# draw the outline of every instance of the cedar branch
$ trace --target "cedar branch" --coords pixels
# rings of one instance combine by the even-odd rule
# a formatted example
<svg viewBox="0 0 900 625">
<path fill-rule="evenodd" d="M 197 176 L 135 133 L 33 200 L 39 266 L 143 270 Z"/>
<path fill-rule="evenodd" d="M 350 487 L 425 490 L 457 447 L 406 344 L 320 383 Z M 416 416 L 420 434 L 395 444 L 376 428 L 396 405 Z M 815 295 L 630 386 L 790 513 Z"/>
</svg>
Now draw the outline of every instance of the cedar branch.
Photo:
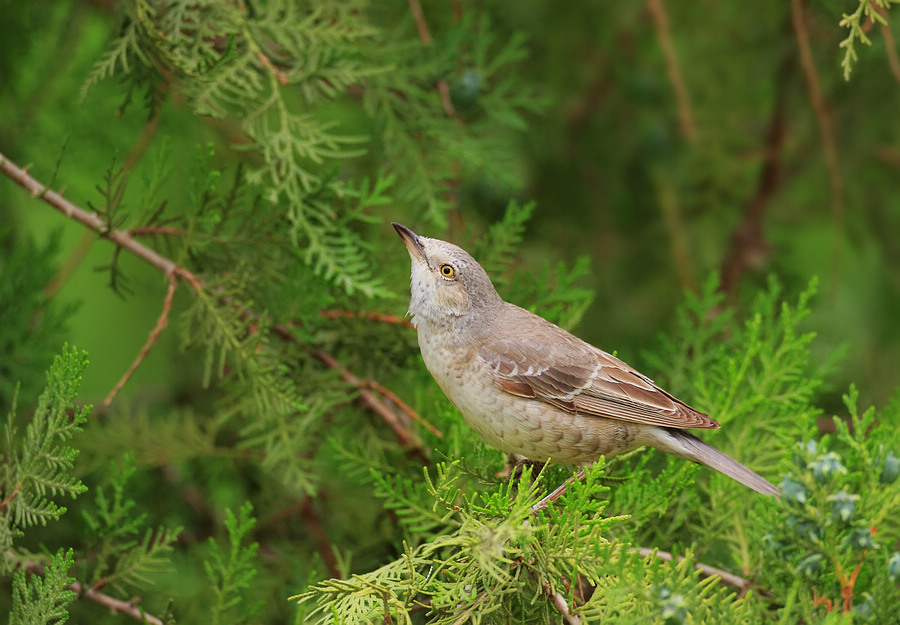
<svg viewBox="0 0 900 625">
<path fill-rule="evenodd" d="M 104 606 L 114 613 L 120 613 L 140 622 L 151 625 L 165 625 L 162 620 L 147 613 L 138 607 L 139 598 L 128 601 L 117 599 L 95 589 L 84 585 L 80 582 L 76 581 L 68 586 L 68 590 L 74 591 L 79 598 L 85 598 Z M 21 565 L 27 573 L 43 577 L 45 573 L 44 567 L 38 563 L 26 562 Z M 11 551 L 6 551 L 6 556 L 15 559 L 17 554 Z"/>
</svg>

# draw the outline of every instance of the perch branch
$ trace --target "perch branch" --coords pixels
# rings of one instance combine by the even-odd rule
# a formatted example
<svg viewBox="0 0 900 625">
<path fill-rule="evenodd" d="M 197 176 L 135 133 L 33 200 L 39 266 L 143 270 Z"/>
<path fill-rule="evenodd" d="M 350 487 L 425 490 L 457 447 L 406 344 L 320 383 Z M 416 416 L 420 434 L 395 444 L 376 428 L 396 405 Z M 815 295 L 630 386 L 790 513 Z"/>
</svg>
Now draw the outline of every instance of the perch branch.
<svg viewBox="0 0 900 625">
<path fill-rule="evenodd" d="M 80 223 L 93 231 L 99 236 L 109 240 L 130 253 L 160 270 L 166 276 L 174 275 L 186 281 L 196 290 L 201 290 L 202 286 L 193 274 L 150 248 L 138 242 L 126 230 L 109 230 L 104 220 L 97 214 L 86 211 L 69 201 L 60 194 L 46 187 L 30 176 L 26 170 L 18 167 L 0 152 L 0 171 L 33 195 L 61 212 L 67 217 Z"/>
<path fill-rule="evenodd" d="M 553 591 L 548 582 L 543 579 L 542 586 L 544 592 L 550 599 L 557 611 L 562 615 L 565 622 L 569 625 L 580 625 L 581 621 L 579 616 L 572 614 L 566 600 L 561 593 L 557 591 Z"/>
</svg>

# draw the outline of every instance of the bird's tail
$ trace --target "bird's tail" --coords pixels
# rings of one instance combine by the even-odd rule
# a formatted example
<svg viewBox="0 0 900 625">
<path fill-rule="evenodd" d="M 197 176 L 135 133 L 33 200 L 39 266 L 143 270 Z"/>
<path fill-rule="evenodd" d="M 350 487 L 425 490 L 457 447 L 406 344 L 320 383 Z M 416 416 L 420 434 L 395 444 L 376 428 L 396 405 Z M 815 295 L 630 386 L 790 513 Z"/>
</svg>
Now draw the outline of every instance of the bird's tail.
<svg viewBox="0 0 900 625">
<path fill-rule="evenodd" d="M 667 436 L 661 447 L 670 454 L 705 465 L 728 476 L 746 486 L 764 495 L 781 496 L 778 488 L 767 480 L 750 469 L 688 432 L 681 429 L 665 428 Z"/>
</svg>

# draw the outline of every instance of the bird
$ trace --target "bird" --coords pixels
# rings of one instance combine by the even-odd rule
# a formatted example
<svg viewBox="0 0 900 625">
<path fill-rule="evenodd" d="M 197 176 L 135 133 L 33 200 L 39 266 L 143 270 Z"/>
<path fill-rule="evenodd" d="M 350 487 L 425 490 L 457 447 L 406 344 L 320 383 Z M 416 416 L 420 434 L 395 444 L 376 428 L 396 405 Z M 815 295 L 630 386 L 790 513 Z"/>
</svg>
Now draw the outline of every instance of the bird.
<svg viewBox="0 0 900 625">
<path fill-rule="evenodd" d="M 502 299 L 482 266 L 461 247 L 443 240 L 421 236 L 402 224 L 392 222 L 411 258 L 410 321 L 416 328 L 422 361 L 449 400 L 456 406 L 467 423 L 490 445 L 505 452 L 535 461 L 586 467 L 603 457 L 648 445 L 674 456 L 707 466 L 764 495 L 779 496 L 779 489 L 761 476 L 692 434 L 688 429 L 719 429 L 719 423 L 667 392 L 630 365 L 535 314 Z"/>
</svg>

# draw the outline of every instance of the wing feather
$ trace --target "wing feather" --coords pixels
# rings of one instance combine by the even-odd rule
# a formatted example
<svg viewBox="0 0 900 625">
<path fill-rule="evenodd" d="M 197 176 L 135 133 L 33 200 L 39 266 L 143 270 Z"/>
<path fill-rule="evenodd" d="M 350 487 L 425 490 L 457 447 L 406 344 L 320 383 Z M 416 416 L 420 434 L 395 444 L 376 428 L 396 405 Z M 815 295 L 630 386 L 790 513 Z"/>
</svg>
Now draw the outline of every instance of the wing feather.
<svg viewBox="0 0 900 625">
<path fill-rule="evenodd" d="M 611 355 L 594 347 L 552 324 L 522 309 L 510 305 L 513 321 L 520 327 L 514 339 L 493 339 L 480 344 L 477 355 L 487 366 L 499 388 L 514 395 L 542 400 L 574 413 L 680 429 L 693 428 L 715 429 L 720 425 L 708 416 L 695 410 L 654 384 L 652 380 Z M 525 336 L 539 337 L 538 340 L 524 340 Z"/>
</svg>

